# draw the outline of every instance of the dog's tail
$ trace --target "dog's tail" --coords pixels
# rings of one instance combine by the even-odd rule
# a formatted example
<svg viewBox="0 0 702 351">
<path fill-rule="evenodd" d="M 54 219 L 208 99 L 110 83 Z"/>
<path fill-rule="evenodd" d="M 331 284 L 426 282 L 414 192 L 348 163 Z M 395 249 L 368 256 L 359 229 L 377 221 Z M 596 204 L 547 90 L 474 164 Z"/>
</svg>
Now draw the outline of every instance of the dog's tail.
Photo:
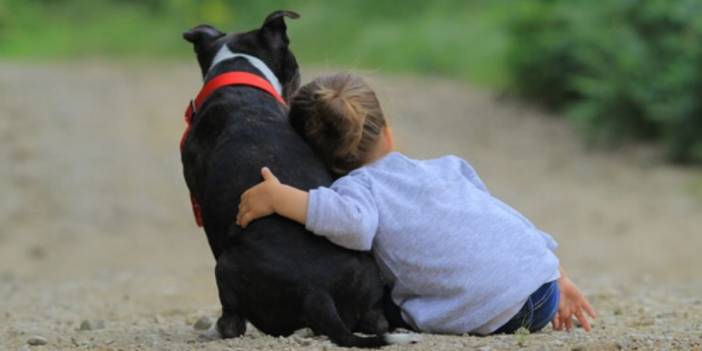
<svg viewBox="0 0 702 351">
<path fill-rule="evenodd" d="M 325 292 L 321 291 L 313 291 L 306 296 L 304 304 L 304 311 L 307 320 L 311 328 L 318 333 L 328 336 L 332 342 L 340 346 L 347 347 L 370 348 L 376 348 L 392 344 L 409 344 L 419 342 L 421 338 L 416 334 L 388 334 L 364 337 L 353 334 L 346 326 L 341 319 L 339 315 L 334 302 L 330 296 Z"/>
</svg>

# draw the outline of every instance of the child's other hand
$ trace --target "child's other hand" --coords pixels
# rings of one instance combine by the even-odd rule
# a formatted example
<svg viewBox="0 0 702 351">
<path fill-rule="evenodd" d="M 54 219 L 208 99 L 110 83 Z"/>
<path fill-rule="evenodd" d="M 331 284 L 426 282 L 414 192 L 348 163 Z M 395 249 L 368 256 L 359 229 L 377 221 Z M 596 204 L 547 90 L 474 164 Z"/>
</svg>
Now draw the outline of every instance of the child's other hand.
<svg viewBox="0 0 702 351">
<path fill-rule="evenodd" d="M 236 223 L 245 229 L 250 222 L 259 218 L 273 214 L 275 212 L 274 203 L 274 199 L 277 189 L 281 184 L 268 168 L 265 167 L 260 171 L 263 178 L 262 182 L 252 187 L 243 193 L 240 200 L 239 211 L 236 218 Z"/>
<path fill-rule="evenodd" d="M 592 319 L 596 318 L 596 313 L 587 300 L 574 283 L 568 278 L 563 276 L 558 282 L 560 289 L 560 301 L 558 311 L 552 322 L 553 330 L 563 330 L 564 326 L 569 332 L 573 327 L 573 315 L 577 318 L 585 330 L 589 332 L 591 328 L 590 324 L 585 314 L 589 315 Z"/>
</svg>

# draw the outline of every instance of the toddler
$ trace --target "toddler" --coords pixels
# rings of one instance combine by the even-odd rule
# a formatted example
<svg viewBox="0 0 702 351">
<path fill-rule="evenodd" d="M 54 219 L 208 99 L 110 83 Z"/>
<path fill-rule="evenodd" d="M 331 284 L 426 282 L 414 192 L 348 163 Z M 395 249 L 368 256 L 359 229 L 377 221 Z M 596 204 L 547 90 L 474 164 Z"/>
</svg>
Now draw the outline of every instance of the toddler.
<svg viewBox="0 0 702 351">
<path fill-rule="evenodd" d="M 430 160 L 415 160 L 393 150 L 393 136 L 374 92 L 358 77 L 346 74 L 321 77 L 302 87 L 291 100 L 290 119 L 301 122 L 297 127 L 307 141 L 339 177 L 330 187 L 322 187 L 306 192 L 280 183 L 267 167 L 262 170 L 263 181 L 242 194 L 237 223 L 244 227 L 257 218 L 275 213 L 305 225 L 308 230 L 348 249 L 372 252 L 384 279 L 391 288 L 392 301 L 399 307 L 402 319 L 413 329 L 424 332 L 485 335 L 514 332 L 522 326 L 535 333 L 552 321 L 555 330 L 571 329 L 575 316 L 589 332 L 590 326 L 585 313 L 594 319 L 595 313 L 584 296 L 559 267 L 559 260 L 553 252 L 558 246 L 551 236 L 541 231 L 518 212 L 492 195 L 473 168 L 465 161 L 453 155 Z"/>
</svg>

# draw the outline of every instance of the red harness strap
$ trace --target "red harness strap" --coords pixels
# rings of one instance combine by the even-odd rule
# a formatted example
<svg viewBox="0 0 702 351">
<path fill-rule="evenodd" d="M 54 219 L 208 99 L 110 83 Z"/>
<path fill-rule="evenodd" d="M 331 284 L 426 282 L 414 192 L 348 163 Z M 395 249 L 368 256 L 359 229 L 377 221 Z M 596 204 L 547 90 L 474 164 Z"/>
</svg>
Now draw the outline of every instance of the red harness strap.
<svg viewBox="0 0 702 351">
<path fill-rule="evenodd" d="M 183 151 L 184 143 L 192 128 L 194 115 L 197 113 L 205 100 L 214 92 L 220 88 L 227 86 L 237 85 L 241 85 L 253 87 L 263 90 L 275 98 L 281 104 L 286 105 L 285 101 L 282 97 L 266 79 L 251 73 L 245 72 L 228 72 L 219 75 L 207 82 L 200 91 L 194 101 L 191 101 L 188 105 L 185 112 L 185 118 L 186 128 L 180 140 L 180 146 L 181 152 Z M 203 220 L 200 206 L 191 192 L 190 197 L 196 223 L 199 227 L 203 227 Z"/>
</svg>

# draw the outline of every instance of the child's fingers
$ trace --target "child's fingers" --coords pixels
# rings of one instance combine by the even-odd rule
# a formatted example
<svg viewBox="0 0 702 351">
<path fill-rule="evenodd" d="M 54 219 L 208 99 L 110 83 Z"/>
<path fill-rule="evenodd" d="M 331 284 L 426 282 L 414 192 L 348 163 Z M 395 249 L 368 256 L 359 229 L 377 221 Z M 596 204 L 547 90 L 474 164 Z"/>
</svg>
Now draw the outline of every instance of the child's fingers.
<svg viewBox="0 0 702 351">
<path fill-rule="evenodd" d="M 237 217 L 240 221 L 242 215 L 248 211 L 248 207 L 246 202 L 241 202 L 238 209 Z"/>
<path fill-rule="evenodd" d="M 583 306 L 583 307 L 588 315 L 593 318 L 596 318 L 597 314 L 593 308 L 591 306 L 587 300 L 585 300 Z"/>
<path fill-rule="evenodd" d="M 568 306 L 567 305 L 565 306 L 559 310 L 559 320 L 561 329 L 565 329 L 569 331 L 572 327 L 572 314 Z"/>
<path fill-rule="evenodd" d="M 578 309 L 577 309 L 575 313 L 576 317 L 581 324 L 584 329 L 585 330 L 589 332 L 590 330 L 591 332 L 591 326 L 589 322 L 583 313 L 582 310 Z"/>
<path fill-rule="evenodd" d="M 240 204 L 236 215 L 235 218 L 235 223 L 238 225 L 240 225 L 240 218 L 242 213 L 241 210 L 241 204 Z"/>
<path fill-rule="evenodd" d="M 244 214 L 240 211 L 237 215 L 236 222 L 236 224 L 242 227 L 243 228 L 244 226 L 242 222 L 242 214 Z"/>
<path fill-rule="evenodd" d="M 558 313 L 557 312 L 553 320 L 552 321 L 552 325 L 553 329 L 557 331 L 561 330 L 560 319 L 560 317 Z"/>
<path fill-rule="evenodd" d="M 253 216 L 251 213 L 252 212 L 245 212 L 241 217 L 240 222 L 239 220 L 241 228 L 246 228 L 251 221 Z"/>
<path fill-rule="evenodd" d="M 245 200 L 239 204 L 239 208 L 238 210 L 236 223 L 242 227 L 243 228 L 244 228 L 248 225 L 248 221 L 245 221 L 245 215 L 251 212 L 249 208 L 248 204 Z"/>
<path fill-rule="evenodd" d="M 568 315 L 565 319 L 564 317 L 565 326 L 566 330 L 571 331 L 573 328 L 573 323 L 572 316 L 573 315 L 569 314 Z"/>
<path fill-rule="evenodd" d="M 261 170 L 261 174 L 264 180 L 272 180 L 277 178 L 273 175 L 273 174 L 268 167 L 263 167 Z"/>
<path fill-rule="evenodd" d="M 255 185 L 246 190 L 240 197 L 241 201 L 245 202 L 252 198 L 256 198 L 261 191 L 262 183 L 259 183 Z"/>
</svg>

